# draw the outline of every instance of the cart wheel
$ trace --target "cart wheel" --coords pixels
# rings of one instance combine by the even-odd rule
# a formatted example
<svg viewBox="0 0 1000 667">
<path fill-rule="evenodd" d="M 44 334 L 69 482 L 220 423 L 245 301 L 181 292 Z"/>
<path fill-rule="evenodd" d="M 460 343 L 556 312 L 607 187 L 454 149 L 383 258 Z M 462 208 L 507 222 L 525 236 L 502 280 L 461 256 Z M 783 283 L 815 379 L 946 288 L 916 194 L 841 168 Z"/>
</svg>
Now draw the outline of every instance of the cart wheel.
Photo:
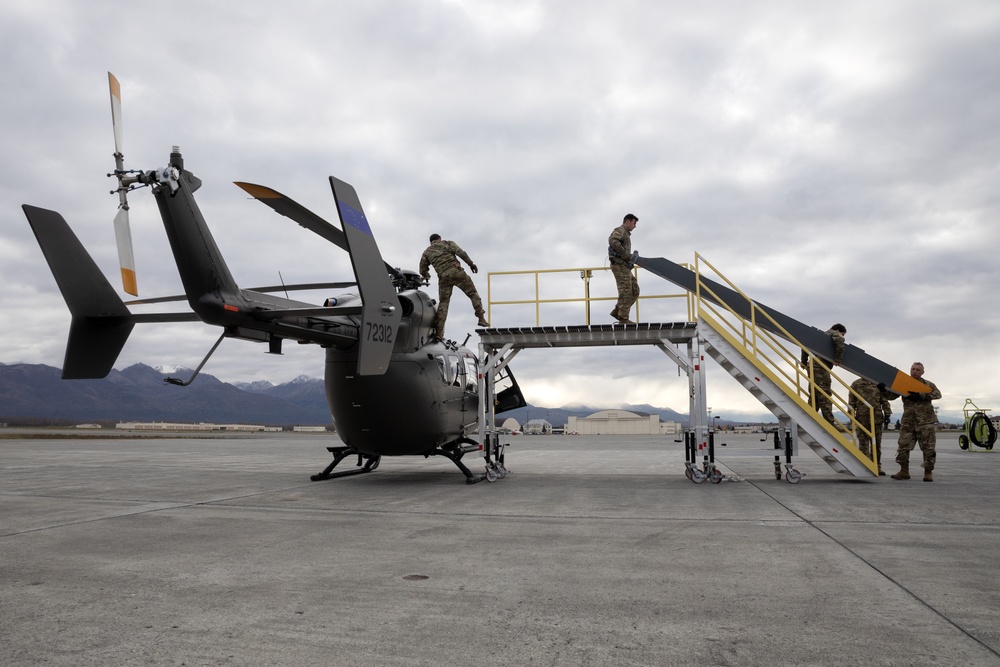
<svg viewBox="0 0 1000 667">
<path fill-rule="evenodd" d="M 793 468 L 791 468 L 786 471 L 785 478 L 788 483 L 793 484 L 797 484 L 801 480 L 802 474 L 798 471 Z"/>
<path fill-rule="evenodd" d="M 701 484 L 706 478 L 706 474 L 699 470 L 695 469 L 690 472 L 692 473 L 691 480 L 692 481 L 697 484 Z"/>
<path fill-rule="evenodd" d="M 685 473 L 686 477 L 690 480 L 692 479 L 692 472 L 691 468 L 686 466 L 685 469 Z"/>
<path fill-rule="evenodd" d="M 723 474 L 717 469 L 712 469 L 710 476 L 710 481 L 714 484 L 719 484 L 723 479 Z"/>
<path fill-rule="evenodd" d="M 960 449 L 965 450 L 969 450 L 969 437 L 965 434 L 959 435 L 959 445 Z"/>
<path fill-rule="evenodd" d="M 486 474 L 486 478 L 488 482 L 495 482 L 499 477 L 496 471 L 491 468 L 487 468 Z"/>
</svg>

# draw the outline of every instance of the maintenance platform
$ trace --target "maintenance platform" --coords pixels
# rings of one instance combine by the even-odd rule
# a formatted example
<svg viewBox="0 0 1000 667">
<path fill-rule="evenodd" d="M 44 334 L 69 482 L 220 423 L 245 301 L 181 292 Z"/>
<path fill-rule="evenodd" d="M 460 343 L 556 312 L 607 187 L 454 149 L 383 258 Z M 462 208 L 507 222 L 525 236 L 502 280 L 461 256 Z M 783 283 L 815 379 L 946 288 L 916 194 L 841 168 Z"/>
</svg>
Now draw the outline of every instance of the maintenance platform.
<svg viewBox="0 0 1000 667">
<path fill-rule="evenodd" d="M 579 271 L 585 282 L 587 325 L 490 328 L 478 330 L 482 368 L 479 391 L 489 407 L 479 416 L 479 442 L 484 443 L 488 477 L 491 481 L 505 472 L 503 444 L 496 425 L 497 383 L 509 363 L 521 349 L 538 348 L 652 345 L 663 351 L 688 377 L 690 426 L 685 433 L 685 472 L 691 481 L 720 483 L 723 477 L 717 466 L 714 429 L 708 422 L 705 366 L 706 356 L 718 363 L 778 419 L 778 430 L 773 445 L 757 453 L 773 458 L 775 475 L 795 484 L 804 477 L 793 461 L 802 442 L 836 471 L 855 477 L 879 476 L 877 457 L 860 451 L 859 433 L 874 441 L 876 429 L 870 409 L 867 419 L 858 420 L 848 407 L 849 395 L 868 405 L 836 372 L 830 372 L 834 383 L 829 394 L 813 377 L 813 364 L 800 364 L 800 351 L 825 361 L 834 358 L 830 335 L 749 298 L 698 254 L 691 269 L 662 258 L 632 256 L 635 265 L 686 290 L 687 322 L 591 325 L 589 279 L 595 269 L 559 270 L 572 273 Z M 929 387 L 855 346 L 846 345 L 841 367 L 897 392 L 929 391 Z M 493 276 L 507 276 L 521 272 L 489 273 L 490 319 L 495 305 L 534 304 L 537 318 L 542 303 L 566 303 L 572 299 L 539 299 L 539 272 L 535 272 L 535 299 L 523 301 L 493 301 Z M 845 415 L 846 423 L 829 423 L 815 407 L 820 393 Z"/>
</svg>

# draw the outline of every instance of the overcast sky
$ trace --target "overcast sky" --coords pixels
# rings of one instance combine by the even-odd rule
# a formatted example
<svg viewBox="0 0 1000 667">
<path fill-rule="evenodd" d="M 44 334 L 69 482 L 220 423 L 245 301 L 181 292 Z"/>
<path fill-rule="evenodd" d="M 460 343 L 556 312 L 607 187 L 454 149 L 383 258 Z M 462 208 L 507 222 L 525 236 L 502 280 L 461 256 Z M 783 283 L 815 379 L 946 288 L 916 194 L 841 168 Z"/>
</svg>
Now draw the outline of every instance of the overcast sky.
<svg viewBox="0 0 1000 667">
<path fill-rule="evenodd" d="M 346 254 L 246 196 L 232 181 L 267 184 L 330 220 L 337 220 L 327 175 L 355 185 L 387 262 L 414 269 L 432 231 L 461 244 L 482 269 L 475 280 L 485 299 L 488 272 L 606 266 L 607 235 L 628 211 L 640 217 L 632 245 L 643 255 L 691 263 L 697 251 L 752 297 L 821 330 L 842 321 L 849 341 L 902 370 L 918 359 L 942 392 L 941 415 L 960 416 L 966 398 L 1000 411 L 1000 229 L 1000 4 L 994 0 L 843 2 L 419 1 L 192 2 L 146 3 L 9 0 L 0 5 L 2 160 L 0 164 L 0 254 L 6 334 L 0 362 L 62 365 L 70 317 L 20 208 L 25 203 L 61 211 L 114 285 L 120 286 L 112 221 L 118 203 L 106 174 L 114 167 L 107 71 L 122 82 L 126 167 L 148 170 L 165 165 L 172 145 L 180 145 L 188 168 L 204 181 L 198 200 L 236 279 L 244 286 L 351 279 Z M 687 382 L 667 356 L 653 348 L 522 351 L 512 366 L 530 403 L 538 405 L 646 403 L 688 411 Z M 227 340 L 203 370 L 224 380 L 285 382 L 299 375 L 322 376 L 324 354 L 318 347 L 286 345 L 284 357 L 269 357 L 261 345 Z M 129 197 L 140 294 L 149 297 L 182 292 L 153 198 L 143 189 Z M 137 326 L 116 365 L 196 366 L 219 334 L 206 325 Z M 765 411 L 721 369 L 709 366 L 708 402 L 726 419 Z M 447 334 L 461 341 L 476 326 L 469 300 L 455 293 Z M 543 324 L 583 324 L 583 309 L 542 311 Z M 496 326 L 534 324 L 516 309 L 497 307 L 490 313 Z M 675 292 L 670 285 L 640 272 L 643 294 Z M 599 272 L 592 285 L 593 296 L 614 295 L 611 273 Z M 572 275 L 551 298 L 583 296 L 582 281 Z M 610 301 L 593 307 L 593 322 L 609 322 Z M 319 304 L 325 293 L 299 296 Z"/>
</svg>

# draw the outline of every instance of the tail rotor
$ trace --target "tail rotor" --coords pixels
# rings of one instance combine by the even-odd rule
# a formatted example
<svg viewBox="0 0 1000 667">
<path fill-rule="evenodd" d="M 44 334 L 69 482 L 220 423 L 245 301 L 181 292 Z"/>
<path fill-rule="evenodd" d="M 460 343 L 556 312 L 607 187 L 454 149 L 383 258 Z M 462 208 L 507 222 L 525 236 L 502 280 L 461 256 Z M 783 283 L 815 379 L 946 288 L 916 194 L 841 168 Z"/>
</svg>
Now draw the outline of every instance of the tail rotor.
<svg viewBox="0 0 1000 667">
<path fill-rule="evenodd" d="M 114 154 L 116 165 L 115 172 L 108 176 L 116 176 L 118 180 L 118 187 L 116 191 L 119 196 L 119 209 L 114 219 L 114 225 L 124 291 L 134 296 L 138 296 L 134 256 L 129 221 L 127 194 L 133 184 L 140 181 L 141 174 L 125 171 L 122 149 L 123 141 L 120 83 L 112 73 L 108 72 L 115 146 Z"/>
</svg>

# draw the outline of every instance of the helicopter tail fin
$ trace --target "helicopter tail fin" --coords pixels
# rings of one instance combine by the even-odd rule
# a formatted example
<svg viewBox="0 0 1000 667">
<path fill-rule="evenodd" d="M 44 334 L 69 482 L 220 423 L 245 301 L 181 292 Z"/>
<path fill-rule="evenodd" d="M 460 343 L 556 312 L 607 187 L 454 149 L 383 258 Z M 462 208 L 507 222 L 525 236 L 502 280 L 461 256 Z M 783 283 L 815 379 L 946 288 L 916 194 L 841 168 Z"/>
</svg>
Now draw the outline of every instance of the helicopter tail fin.
<svg viewBox="0 0 1000 667">
<path fill-rule="evenodd" d="M 129 311 L 61 215 L 54 211 L 23 205 L 23 209 L 72 316 L 68 342 L 62 373 L 63 379 L 93 379 L 106 377 L 117 359 L 135 324 Z"/>
<path fill-rule="evenodd" d="M 402 316 L 399 301 L 355 189 L 350 185 L 330 175 L 330 181 L 363 304 L 362 325 L 359 337 L 360 348 L 358 366 L 358 373 L 362 375 L 383 375 L 387 370 Z"/>
</svg>

